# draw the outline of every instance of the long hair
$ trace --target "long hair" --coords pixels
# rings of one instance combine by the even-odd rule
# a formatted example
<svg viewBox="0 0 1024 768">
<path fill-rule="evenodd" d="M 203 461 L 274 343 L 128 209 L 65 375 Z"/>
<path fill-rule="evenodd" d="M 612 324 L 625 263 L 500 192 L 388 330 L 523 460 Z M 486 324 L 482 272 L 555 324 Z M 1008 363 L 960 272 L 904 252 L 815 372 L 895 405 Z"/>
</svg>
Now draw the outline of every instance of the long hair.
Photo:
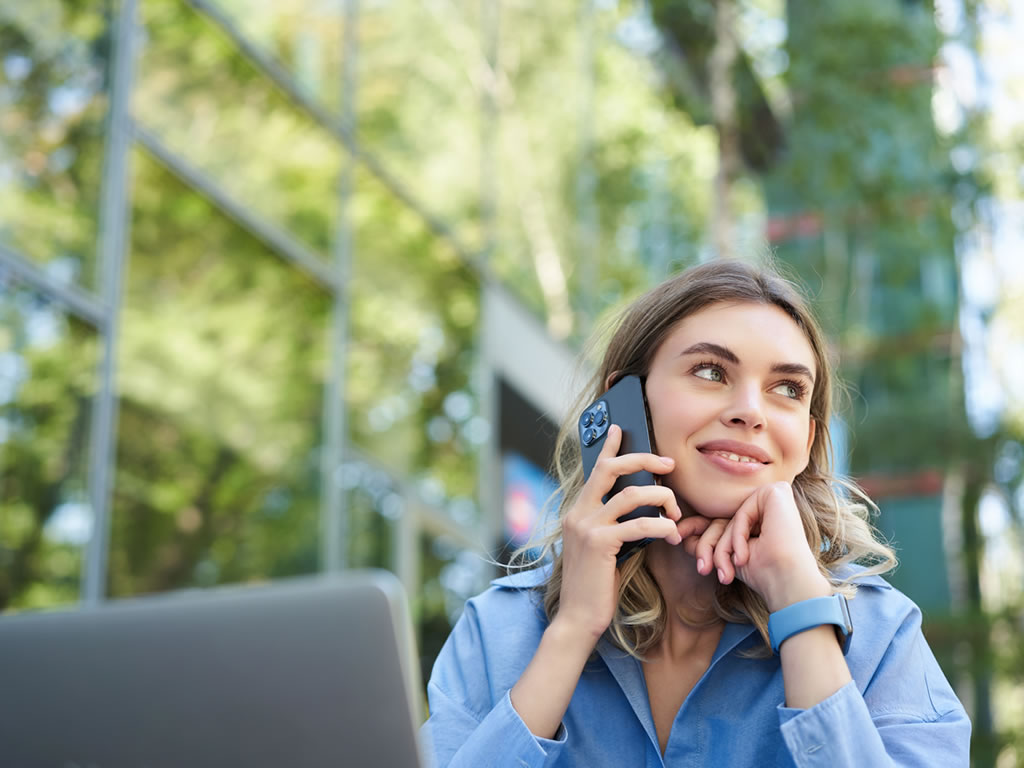
<svg viewBox="0 0 1024 768">
<path fill-rule="evenodd" d="M 823 333 L 798 288 L 769 266 L 759 268 L 740 261 L 724 260 L 697 266 L 668 279 L 632 303 L 622 313 L 599 366 L 572 405 L 558 435 L 554 459 L 560 498 L 557 521 L 535 541 L 520 549 L 512 562 L 526 568 L 551 560 L 552 567 L 543 589 L 544 610 L 550 621 L 558 612 L 562 580 L 561 521 L 577 500 L 584 482 L 575 416 L 604 392 L 609 376 L 646 375 L 658 348 L 678 323 L 688 316 L 720 302 L 760 303 L 781 308 L 803 332 L 813 351 L 818 372 L 811 395 L 810 415 L 817 425 L 807 466 L 791 484 L 810 550 L 815 553 L 820 571 L 836 587 L 851 597 L 856 588 L 851 580 L 840 581 L 833 573 L 842 565 L 855 562 L 867 567 L 856 576 L 883 573 L 897 566 L 895 555 L 878 537 L 868 520 L 875 506 L 854 482 L 834 475 L 829 428 L 835 383 Z M 621 566 L 617 609 L 608 631 L 615 645 L 639 658 L 660 641 L 668 620 L 666 604 L 647 566 L 645 549 Z M 765 643 L 757 654 L 770 654 L 767 626 L 769 612 L 761 596 L 737 579 L 731 585 L 719 585 L 712 605 L 713 619 L 755 624 Z M 527 551 L 540 552 L 534 557 L 525 556 Z"/>
</svg>

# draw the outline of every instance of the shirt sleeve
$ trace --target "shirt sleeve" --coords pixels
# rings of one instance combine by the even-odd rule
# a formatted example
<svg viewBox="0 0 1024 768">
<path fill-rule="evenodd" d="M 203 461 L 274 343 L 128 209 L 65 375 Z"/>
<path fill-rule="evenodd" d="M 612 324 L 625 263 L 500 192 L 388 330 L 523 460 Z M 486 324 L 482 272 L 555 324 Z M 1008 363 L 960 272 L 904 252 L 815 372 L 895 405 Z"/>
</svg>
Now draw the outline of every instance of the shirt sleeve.
<svg viewBox="0 0 1024 768">
<path fill-rule="evenodd" d="M 964 710 L 938 665 L 920 630 L 920 613 L 915 606 L 908 612 L 862 692 L 857 677 L 834 694 L 810 709 L 802 710 L 779 706 L 779 717 L 783 738 L 795 764 L 801 768 L 824 766 L 831 768 L 874 766 L 880 768 L 891 767 L 968 766 L 971 725 Z"/>
<path fill-rule="evenodd" d="M 491 691 L 490 679 L 496 671 L 487 667 L 486 648 L 479 630 L 476 614 L 470 601 L 438 656 L 427 689 L 430 715 L 420 731 L 423 748 L 433 759 L 434 768 L 477 768 L 484 765 L 496 768 L 540 768 L 555 761 L 569 736 L 562 725 L 554 739 L 538 738 L 530 731 L 512 705 L 509 690 Z"/>
</svg>

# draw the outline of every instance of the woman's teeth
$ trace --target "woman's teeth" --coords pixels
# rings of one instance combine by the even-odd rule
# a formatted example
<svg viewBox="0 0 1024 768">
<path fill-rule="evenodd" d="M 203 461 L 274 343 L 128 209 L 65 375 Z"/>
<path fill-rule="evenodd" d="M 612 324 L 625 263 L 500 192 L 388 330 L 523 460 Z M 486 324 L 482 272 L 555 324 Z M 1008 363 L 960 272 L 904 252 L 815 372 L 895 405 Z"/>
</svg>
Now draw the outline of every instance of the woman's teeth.
<svg viewBox="0 0 1024 768">
<path fill-rule="evenodd" d="M 716 455 L 718 455 L 733 461 L 744 463 L 760 463 L 756 459 L 746 456 L 742 456 L 732 453 L 721 451 L 711 451 Z"/>
</svg>

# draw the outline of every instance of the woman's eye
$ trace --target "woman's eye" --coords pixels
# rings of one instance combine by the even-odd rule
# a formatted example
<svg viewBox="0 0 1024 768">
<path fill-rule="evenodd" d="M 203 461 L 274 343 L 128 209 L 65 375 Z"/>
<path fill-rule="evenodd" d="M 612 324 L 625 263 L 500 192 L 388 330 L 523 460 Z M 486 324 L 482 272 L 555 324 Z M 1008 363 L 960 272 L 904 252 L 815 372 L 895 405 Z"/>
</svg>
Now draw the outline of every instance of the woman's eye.
<svg viewBox="0 0 1024 768">
<path fill-rule="evenodd" d="M 694 372 L 697 377 L 716 382 L 722 381 L 724 377 L 722 371 L 716 367 L 704 365 L 697 368 Z"/>
<path fill-rule="evenodd" d="M 775 387 L 772 391 L 776 392 L 792 399 L 800 399 L 803 394 L 803 390 L 795 384 L 791 383 L 782 383 Z"/>
</svg>

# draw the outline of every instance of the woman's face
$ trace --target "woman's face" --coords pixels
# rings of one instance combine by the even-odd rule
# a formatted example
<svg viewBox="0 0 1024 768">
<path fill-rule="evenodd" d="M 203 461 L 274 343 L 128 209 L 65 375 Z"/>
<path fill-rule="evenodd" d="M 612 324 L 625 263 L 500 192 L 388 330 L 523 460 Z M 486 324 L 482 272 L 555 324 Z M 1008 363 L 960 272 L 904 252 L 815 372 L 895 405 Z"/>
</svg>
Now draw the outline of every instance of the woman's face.
<svg viewBox="0 0 1024 768">
<path fill-rule="evenodd" d="M 646 392 L 658 453 L 675 458 L 675 469 L 664 480 L 695 512 L 711 518 L 731 517 L 742 503 L 758 486 L 781 480 L 791 481 L 806 467 L 816 427 L 809 413 L 816 367 L 812 346 L 796 323 L 778 306 L 754 303 L 717 303 L 680 321 L 657 350 L 646 379 Z"/>
</svg>

